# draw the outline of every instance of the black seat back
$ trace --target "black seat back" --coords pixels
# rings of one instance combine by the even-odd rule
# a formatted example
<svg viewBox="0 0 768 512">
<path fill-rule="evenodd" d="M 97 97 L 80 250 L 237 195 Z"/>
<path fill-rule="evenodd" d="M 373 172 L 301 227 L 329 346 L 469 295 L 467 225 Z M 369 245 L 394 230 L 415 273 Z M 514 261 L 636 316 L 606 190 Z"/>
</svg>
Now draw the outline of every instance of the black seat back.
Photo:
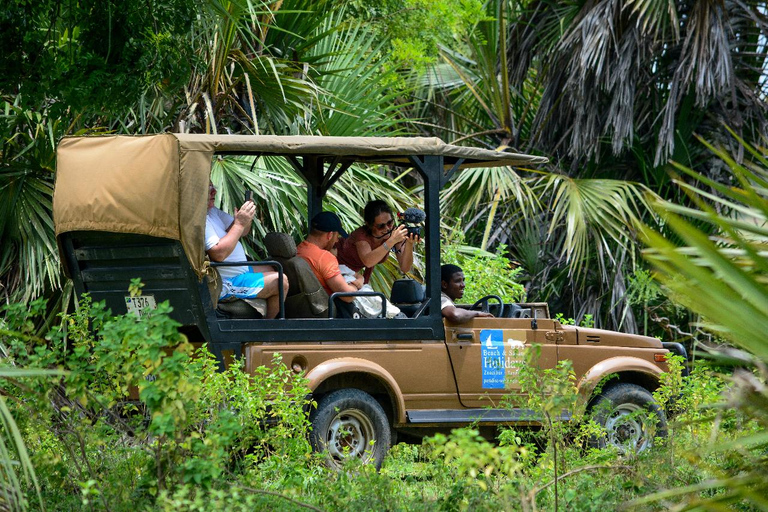
<svg viewBox="0 0 768 512">
<path fill-rule="evenodd" d="M 390 302 L 399 308 L 406 316 L 411 317 L 420 307 L 426 297 L 424 287 L 419 283 L 412 279 L 400 279 L 393 282 L 393 284 L 390 298 Z"/>
<path fill-rule="evenodd" d="M 281 264 L 284 272 L 289 281 L 289 290 L 285 302 L 285 308 L 286 318 L 320 318 L 328 316 L 328 294 L 322 286 L 306 260 L 296 255 L 296 244 L 288 234 L 273 232 L 266 235 L 264 239 L 264 244 L 270 257 Z"/>
</svg>

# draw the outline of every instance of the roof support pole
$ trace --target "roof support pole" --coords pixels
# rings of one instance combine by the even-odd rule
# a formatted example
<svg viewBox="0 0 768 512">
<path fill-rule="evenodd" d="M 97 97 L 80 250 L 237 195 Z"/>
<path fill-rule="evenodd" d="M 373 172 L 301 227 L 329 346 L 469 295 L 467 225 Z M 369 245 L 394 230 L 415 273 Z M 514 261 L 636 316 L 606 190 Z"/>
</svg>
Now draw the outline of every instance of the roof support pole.
<svg viewBox="0 0 768 512">
<path fill-rule="evenodd" d="M 428 295 L 432 300 L 430 307 L 430 314 L 435 318 L 440 318 L 439 314 L 434 316 L 435 308 L 439 311 L 441 290 L 440 283 L 440 225 L 439 196 L 443 174 L 443 168 L 444 160 L 442 156 L 424 156 L 423 158 L 409 157 L 412 162 L 424 179 L 424 209 L 427 216 L 425 224 L 426 230 L 425 234 L 426 284 Z M 438 328 L 442 328 L 441 321 Z"/>
</svg>

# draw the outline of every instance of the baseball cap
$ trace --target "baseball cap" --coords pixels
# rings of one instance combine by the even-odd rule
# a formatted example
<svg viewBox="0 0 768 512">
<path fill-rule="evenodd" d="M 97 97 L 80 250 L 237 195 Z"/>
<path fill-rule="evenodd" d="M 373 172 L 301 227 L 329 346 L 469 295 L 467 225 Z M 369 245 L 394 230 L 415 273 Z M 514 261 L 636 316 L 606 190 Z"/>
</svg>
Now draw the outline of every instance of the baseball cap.
<svg viewBox="0 0 768 512">
<path fill-rule="evenodd" d="M 341 237 L 346 239 L 347 235 L 343 228 L 340 220 L 335 213 L 326 211 L 318 214 L 311 220 L 311 228 L 323 232 L 338 232 Z"/>
</svg>

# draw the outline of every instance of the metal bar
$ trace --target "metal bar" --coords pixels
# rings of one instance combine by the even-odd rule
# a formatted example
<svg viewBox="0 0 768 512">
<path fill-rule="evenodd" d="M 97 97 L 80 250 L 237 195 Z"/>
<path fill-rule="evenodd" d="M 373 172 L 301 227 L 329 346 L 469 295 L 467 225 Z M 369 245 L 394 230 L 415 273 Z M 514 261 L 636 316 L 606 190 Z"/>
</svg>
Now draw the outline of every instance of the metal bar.
<svg viewBox="0 0 768 512">
<path fill-rule="evenodd" d="M 148 266 L 142 267 L 101 267 L 84 269 L 80 272 L 83 283 L 104 282 L 119 282 L 127 280 L 126 276 L 140 277 L 145 280 L 168 280 L 181 279 L 186 276 L 186 270 L 177 267 L 155 268 Z"/>
<path fill-rule="evenodd" d="M 443 172 L 443 156 L 425 156 L 422 162 L 415 158 L 419 165 L 419 170 L 424 176 L 424 204 L 427 215 L 426 222 L 425 250 L 426 270 L 426 282 L 427 296 L 434 300 L 427 315 L 440 320 L 440 331 L 444 331 L 440 309 L 434 305 L 439 304 L 440 290 L 440 213 L 439 209 L 440 201 L 439 195 L 440 191 L 440 177 Z"/>
<path fill-rule="evenodd" d="M 217 318 L 212 326 L 212 343 L 219 342 L 236 343 L 270 342 L 315 344 L 333 342 L 377 342 L 412 341 L 417 343 L 432 342 L 443 344 L 445 339 L 437 332 L 437 326 L 432 321 L 417 325 L 411 325 L 414 319 L 370 319 L 366 318 L 354 319 L 325 318 L 276 320 L 260 319 L 225 319 Z"/>
<path fill-rule="evenodd" d="M 322 204 L 324 192 L 322 185 L 323 175 L 323 161 L 322 157 L 304 157 L 305 171 L 305 178 L 308 186 L 307 195 L 308 202 L 307 233 L 311 228 L 310 223 L 312 218 L 322 211 Z"/>
<path fill-rule="evenodd" d="M 335 168 L 341 160 L 342 156 L 336 155 L 333 159 L 329 165 L 327 171 L 325 171 L 321 185 L 326 191 L 328 186 L 328 181 L 333 172 Z"/>
<path fill-rule="evenodd" d="M 286 155 L 285 157 L 288 161 L 294 168 L 297 172 L 303 176 L 305 175 L 305 172 L 303 162 L 301 164 L 296 157 L 292 155 Z M 306 175 L 305 178 L 306 180 Z"/>
<path fill-rule="evenodd" d="M 347 162 L 343 163 L 336 173 L 328 179 L 324 180 L 323 189 L 323 196 L 330 188 L 349 168 L 353 162 L 348 160 Z"/>
<path fill-rule="evenodd" d="M 453 175 L 460 167 L 463 164 L 464 160 L 463 158 L 459 158 L 455 163 L 450 170 L 442 175 L 440 179 L 440 186 L 441 188 L 450 181 Z"/>
<path fill-rule="evenodd" d="M 541 414 L 533 410 L 521 408 L 507 409 L 476 409 L 444 410 L 410 410 L 405 412 L 409 423 L 470 423 L 478 421 L 501 422 L 539 422 L 544 419 Z M 572 417 L 571 413 L 566 411 L 561 414 L 556 420 L 569 421 Z"/>
<path fill-rule="evenodd" d="M 175 246 L 169 245 L 168 242 L 154 245 L 114 245 L 110 247 L 96 247 L 92 246 L 79 248 L 74 250 L 75 257 L 79 261 L 107 259 L 111 261 L 118 259 L 151 258 L 154 260 L 165 258 L 178 258 L 178 252 Z"/>
</svg>

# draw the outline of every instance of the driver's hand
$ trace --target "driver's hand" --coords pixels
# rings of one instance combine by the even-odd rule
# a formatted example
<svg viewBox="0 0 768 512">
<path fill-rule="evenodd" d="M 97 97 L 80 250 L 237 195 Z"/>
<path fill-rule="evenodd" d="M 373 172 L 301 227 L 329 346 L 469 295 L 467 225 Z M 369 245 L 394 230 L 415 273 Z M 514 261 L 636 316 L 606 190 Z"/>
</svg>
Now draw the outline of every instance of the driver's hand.
<svg viewBox="0 0 768 512">
<path fill-rule="evenodd" d="M 494 315 L 488 312 L 484 312 L 480 311 L 479 313 L 478 311 L 476 317 L 483 317 L 494 318 Z"/>
</svg>

